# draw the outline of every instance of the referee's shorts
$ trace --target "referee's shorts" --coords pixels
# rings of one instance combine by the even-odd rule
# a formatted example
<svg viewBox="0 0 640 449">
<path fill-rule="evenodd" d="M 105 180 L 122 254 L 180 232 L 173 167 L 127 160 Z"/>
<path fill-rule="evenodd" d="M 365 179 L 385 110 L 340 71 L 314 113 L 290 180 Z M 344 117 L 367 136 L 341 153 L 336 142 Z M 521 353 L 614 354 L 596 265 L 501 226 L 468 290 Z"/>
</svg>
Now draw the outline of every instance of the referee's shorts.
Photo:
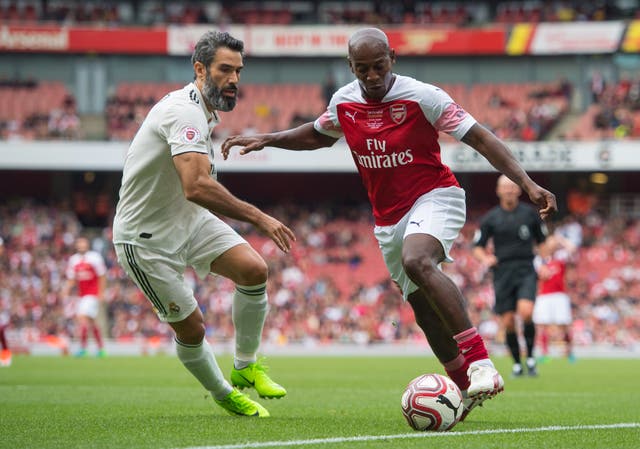
<svg viewBox="0 0 640 449">
<path fill-rule="evenodd" d="M 532 261 L 526 260 L 518 261 L 500 262 L 493 270 L 493 281 L 495 293 L 494 313 L 501 314 L 516 310 L 518 300 L 523 299 L 535 301 L 537 290 L 537 286 L 538 278 Z"/>
</svg>

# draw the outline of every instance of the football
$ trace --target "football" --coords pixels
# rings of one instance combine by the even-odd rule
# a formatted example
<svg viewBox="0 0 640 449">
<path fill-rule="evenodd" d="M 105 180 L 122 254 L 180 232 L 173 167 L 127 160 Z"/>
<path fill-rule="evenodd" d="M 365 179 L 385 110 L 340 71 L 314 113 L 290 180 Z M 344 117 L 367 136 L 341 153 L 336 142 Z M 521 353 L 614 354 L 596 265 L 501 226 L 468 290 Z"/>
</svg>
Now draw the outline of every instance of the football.
<svg viewBox="0 0 640 449">
<path fill-rule="evenodd" d="M 403 414 L 408 423 L 413 429 L 421 431 L 448 431 L 458 423 L 463 412 L 463 399 L 460 389 L 451 379 L 443 375 L 432 373 L 434 374 L 424 374 L 412 380 L 406 388 L 402 396 L 401 402 Z"/>
</svg>

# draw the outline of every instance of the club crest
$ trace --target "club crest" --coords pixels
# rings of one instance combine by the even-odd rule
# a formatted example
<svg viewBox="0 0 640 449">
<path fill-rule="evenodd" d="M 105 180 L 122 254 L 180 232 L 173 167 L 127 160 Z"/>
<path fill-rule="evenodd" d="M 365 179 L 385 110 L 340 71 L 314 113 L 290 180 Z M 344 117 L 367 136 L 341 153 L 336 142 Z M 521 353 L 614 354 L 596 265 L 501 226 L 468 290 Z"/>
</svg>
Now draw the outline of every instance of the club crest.
<svg viewBox="0 0 640 449">
<path fill-rule="evenodd" d="M 390 106 L 390 113 L 392 121 L 397 124 L 401 124 L 406 119 L 407 113 L 406 104 L 395 104 Z"/>
<path fill-rule="evenodd" d="M 187 126 L 181 130 L 180 135 L 181 141 L 188 144 L 195 143 L 199 141 L 201 136 L 200 132 L 196 127 Z"/>
</svg>

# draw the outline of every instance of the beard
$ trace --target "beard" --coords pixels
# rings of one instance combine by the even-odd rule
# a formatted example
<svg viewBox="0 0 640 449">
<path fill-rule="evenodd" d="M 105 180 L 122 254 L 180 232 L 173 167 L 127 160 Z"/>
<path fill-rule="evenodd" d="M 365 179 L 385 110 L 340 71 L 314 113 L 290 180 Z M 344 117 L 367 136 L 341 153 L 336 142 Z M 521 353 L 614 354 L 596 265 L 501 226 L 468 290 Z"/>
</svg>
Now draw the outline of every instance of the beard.
<svg viewBox="0 0 640 449">
<path fill-rule="evenodd" d="M 233 97 L 228 97 L 223 94 L 223 89 L 218 88 L 213 82 L 209 74 L 207 73 L 205 81 L 203 85 L 202 94 L 205 100 L 213 109 L 224 112 L 233 110 L 237 101 L 237 96 Z M 237 86 L 228 86 L 224 89 L 234 89 L 237 90 Z"/>
</svg>

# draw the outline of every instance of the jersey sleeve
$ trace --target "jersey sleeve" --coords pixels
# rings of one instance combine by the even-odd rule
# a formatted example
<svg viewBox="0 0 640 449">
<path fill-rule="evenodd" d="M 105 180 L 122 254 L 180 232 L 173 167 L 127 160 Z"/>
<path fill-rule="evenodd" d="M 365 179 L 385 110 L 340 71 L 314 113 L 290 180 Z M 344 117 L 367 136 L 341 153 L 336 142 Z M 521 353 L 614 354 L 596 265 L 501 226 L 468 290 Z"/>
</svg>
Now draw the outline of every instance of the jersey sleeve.
<svg viewBox="0 0 640 449">
<path fill-rule="evenodd" d="M 491 226 L 490 228 L 488 217 L 485 217 L 482 221 L 479 228 L 475 233 L 474 238 L 473 245 L 476 247 L 486 247 L 488 241 L 492 234 L 491 231 Z"/>
<path fill-rule="evenodd" d="M 195 152 L 209 154 L 206 143 L 208 135 L 208 128 L 205 116 L 200 108 L 188 103 L 173 105 L 172 109 L 168 110 L 166 118 L 161 126 L 168 144 L 170 147 L 172 156 L 187 152 Z"/>
<path fill-rule="evenodd" d="M 537 243 L 541 243 L 545 241 L 548 234 L 548 230 L 547 227 L 540 217 L 536 211 L 532 207 L 531 211 L 532 211 L 534 221 L 533 232 L 534 237 Z"/>
<path fill-rule="evenodd" d="M 75 279 L 75 272 L 76 258 L 77 257 L 73 256 L 68 261 L 65 274 L 67 279 L 71 279 L 71 280 Z"/>
<path fill-rule="evenodd" d="M 468 131 L 476 122 L 475 118 L 454 101 L 446 92 L 436 86 L 426 85 L 420 95 L 420 103 L 424 114 L 437 131 L 445 132 L 460 141 Z"/>
<path fill-rule="evenodd" d="M 334 95 L 331 100 L 329 105 L 323 114 L 315 120 L 314 127 L 319 133 L 336 138 L 341 138 L 344 134 L 343 132 L 337 116 L 337 106 L 336 95 Z"/>
<path fill-rule="evenodd" d="M 104 260 L 101 255 L 95 252 L 91 252 L 90 262 L 93 267 L 95 271 L 97 276 L 104 276 L 106 273 L 106 266 Z"/>
</svg>

